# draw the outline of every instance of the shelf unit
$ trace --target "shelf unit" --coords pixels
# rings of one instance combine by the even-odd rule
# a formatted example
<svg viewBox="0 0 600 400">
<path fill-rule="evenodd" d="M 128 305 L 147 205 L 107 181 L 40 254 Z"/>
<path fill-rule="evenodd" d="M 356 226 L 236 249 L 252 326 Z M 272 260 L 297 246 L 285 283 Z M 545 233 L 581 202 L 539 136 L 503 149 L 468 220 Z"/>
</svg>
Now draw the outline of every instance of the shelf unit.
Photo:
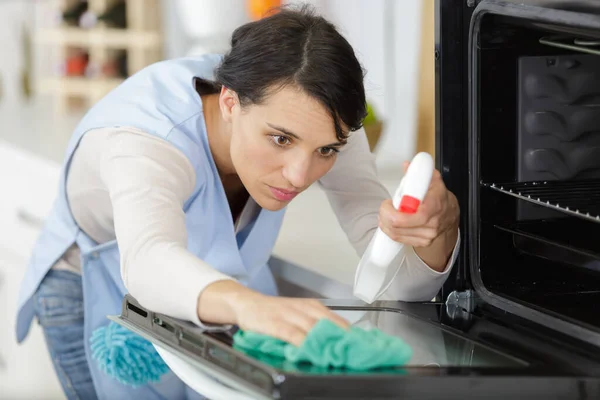
<svg viewBox="0 0 600 400">
<path fill-rule="evenodd" d="M 121 52 L 125 52 L 127 63 L 127 76 L 130 76 L 146 66 L 162 59 L 162 36 L 159 0 L 87 0 L 89 11 L 99 16 L 115 4 L 124 1 L 126 9 L 126 28 L 113 28 L 100 21 L 90 28 L 68 25 L 64 23 L 39 31 L 35 35 L 35 40 L 38 45 L 51 46 L 55 58 L 62 61 L 67 59 L 69 52 L 78 49 L 88 53 L 88 65 L 96 68 L 97 72 L 91 75 L 71 76 L 58 72 L 53 75 L 40 77 L 38 81 L 37 89 L 40 94 L 52 94 L 58 114 L 68 113 L 74 106 L 88 108 L 123 81 L 123 77 L 106 76 L 101 73 L 101 66 Z M 60 13 L 82 0 L 53 0 L 56 11 Z"/>
</svg>

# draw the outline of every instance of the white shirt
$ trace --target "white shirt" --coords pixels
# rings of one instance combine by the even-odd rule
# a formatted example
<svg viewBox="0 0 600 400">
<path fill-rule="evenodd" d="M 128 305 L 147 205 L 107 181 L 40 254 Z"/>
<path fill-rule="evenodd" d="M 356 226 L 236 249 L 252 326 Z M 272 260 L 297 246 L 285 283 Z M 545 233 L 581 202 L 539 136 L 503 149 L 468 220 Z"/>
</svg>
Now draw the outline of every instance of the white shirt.
<svg viewBox="0 0 600 400">
<path fill-rule="evenodd" d="M 195 171 L 185 155 L 165 140 L 133 128 L 106 128 L 89 131 L 82 139 L 73 157 L 67 181 L 67 195 L 74 219 L 85 233 L 99 243 L 117 239 L 121 256 L 121 273 L 125 285 L 134 297 L 154 300 L 145 304 L 160 304 L 160 313 L 197 322 L 197 299 L 204 288 L 218 280 L 231 279 L 186 250 L 187 237 L 183 207 L 195 187 Z M 351 134 L 347 144 L 340 152 L 333 167 L 319 182 L 324 190 L 341 226 L 358 254 L 362 255 L 378 225 L 378 213 L 381 202 L 391 196 L 377 178 L 374 155 L 370 153 L 364 129 Z M 457 256 L 460 240 L 460 234 L 452 255 L 443 273 L 434 271 L 419 258 L 412 247 L 408 246 L 406 260 L 389 291 L 397 300 L 412 301 L 427 301 L 434 297 L 445 280 Z M 73 246 L 53 268 L 80 272 L 78 249 Z M 250 198 L 236 224 L 236 232 L 242 229 L 258 212 L 258 205 Z M 159 299 L 169 298 L 174 289 L 181 295 L 168 304 Z M 145 293 L 133 293 L 132 286 L 142 288 Z"/>
</svg>

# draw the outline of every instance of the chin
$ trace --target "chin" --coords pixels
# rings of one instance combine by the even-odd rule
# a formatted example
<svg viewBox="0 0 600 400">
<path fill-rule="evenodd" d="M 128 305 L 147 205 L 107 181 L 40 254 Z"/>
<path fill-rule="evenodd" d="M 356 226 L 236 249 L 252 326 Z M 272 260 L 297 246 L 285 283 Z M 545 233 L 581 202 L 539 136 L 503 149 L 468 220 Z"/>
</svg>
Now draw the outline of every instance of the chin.
<svg viewBox="0 0 600 400">
<path fill-rule="evenodd" d="M 282 209 L 288 205 L 291 201 L 281 201 L 270 196 L 260 193 L 257 195 L 251 195 L 255 202 L 263 209 L 270 211 L 278 211 Z"/>
<path fill-rule="evenodd" d="M 287 206 L 290 202 L 283 202 L 276 199 L 270 198 L 263 198 L 265 197 L 258 199 L 254 199 L 258 205 L 262 208 L 266 210 L 275 212 L 280 210 Z"/>
</svg>

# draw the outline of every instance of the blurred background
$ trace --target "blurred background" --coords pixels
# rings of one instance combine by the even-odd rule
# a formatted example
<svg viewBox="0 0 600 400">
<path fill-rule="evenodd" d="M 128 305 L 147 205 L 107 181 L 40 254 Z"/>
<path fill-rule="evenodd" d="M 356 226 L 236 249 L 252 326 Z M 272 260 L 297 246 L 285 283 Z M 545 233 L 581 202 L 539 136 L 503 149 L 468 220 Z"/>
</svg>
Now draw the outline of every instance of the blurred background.
<svg viewBox="0 0 600 400">
<path fill-rule="evenodd" d="M 231 32 L 239 25 L 261 17 L 271 7 L 281 4 L 310 3 L 323 15 L 335 24 L 353 46 L 366 71 L 366 89 L 370 112 L 365 124 L 372 150 L 376 156 L 380 177 L 390 192 L 394 190 L 402 175 L 402 162 L 409 159 L 418 151 L 434 151 L 434 0 L 311 0 L 305 1 L 239 0 L 0 0 L 0 317 L 4 323 L 0 326 L 0 398 L 64 399 L 56 379 L 39 329 L 36 325 L 23 345 L 17 347 L 14 337 L 15 308 L 20 280 L 41 224 L 53 201 L 66 144 L 76 124 L 90 106 L 131 74 L 156 61 L 195 54 L 227 51 Z M 340 229 L 323 193 L 315 185 L 290 204 L 275 251 L 276 255 L 335 280 L 351 285 L 358 257 Z"/>
</svg>

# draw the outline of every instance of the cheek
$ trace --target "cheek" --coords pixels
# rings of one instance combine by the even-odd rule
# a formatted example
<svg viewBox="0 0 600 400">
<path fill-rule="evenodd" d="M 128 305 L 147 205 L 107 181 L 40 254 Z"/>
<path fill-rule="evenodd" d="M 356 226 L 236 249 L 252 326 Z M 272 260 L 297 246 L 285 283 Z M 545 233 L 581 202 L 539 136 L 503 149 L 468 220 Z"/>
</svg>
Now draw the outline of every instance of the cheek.
<svg viewBox="0 0 600 400">
<path fill-rule="evenodd" d="M 255 134 L 248 132 L 241 132 L 239 131 L 232 135 L 231 146 L 231 153 L 232 161 L 240 178 L 251 178 L 255 179 L 261 176 L 269 174 L 278 169 L 279 161 L 281 156 L 277 149 L 269 143 L 267 138 L 261 133 Z"/>
<path fill-rule="evenodd" d="M 280 153 L 263 137 L 259 137 L 249 146 L 247 151 L 249 164 L 246 166 L 255 171 L 256 174 L 267 175 L 279 169 L 279 165 Z"/>
</svg>

